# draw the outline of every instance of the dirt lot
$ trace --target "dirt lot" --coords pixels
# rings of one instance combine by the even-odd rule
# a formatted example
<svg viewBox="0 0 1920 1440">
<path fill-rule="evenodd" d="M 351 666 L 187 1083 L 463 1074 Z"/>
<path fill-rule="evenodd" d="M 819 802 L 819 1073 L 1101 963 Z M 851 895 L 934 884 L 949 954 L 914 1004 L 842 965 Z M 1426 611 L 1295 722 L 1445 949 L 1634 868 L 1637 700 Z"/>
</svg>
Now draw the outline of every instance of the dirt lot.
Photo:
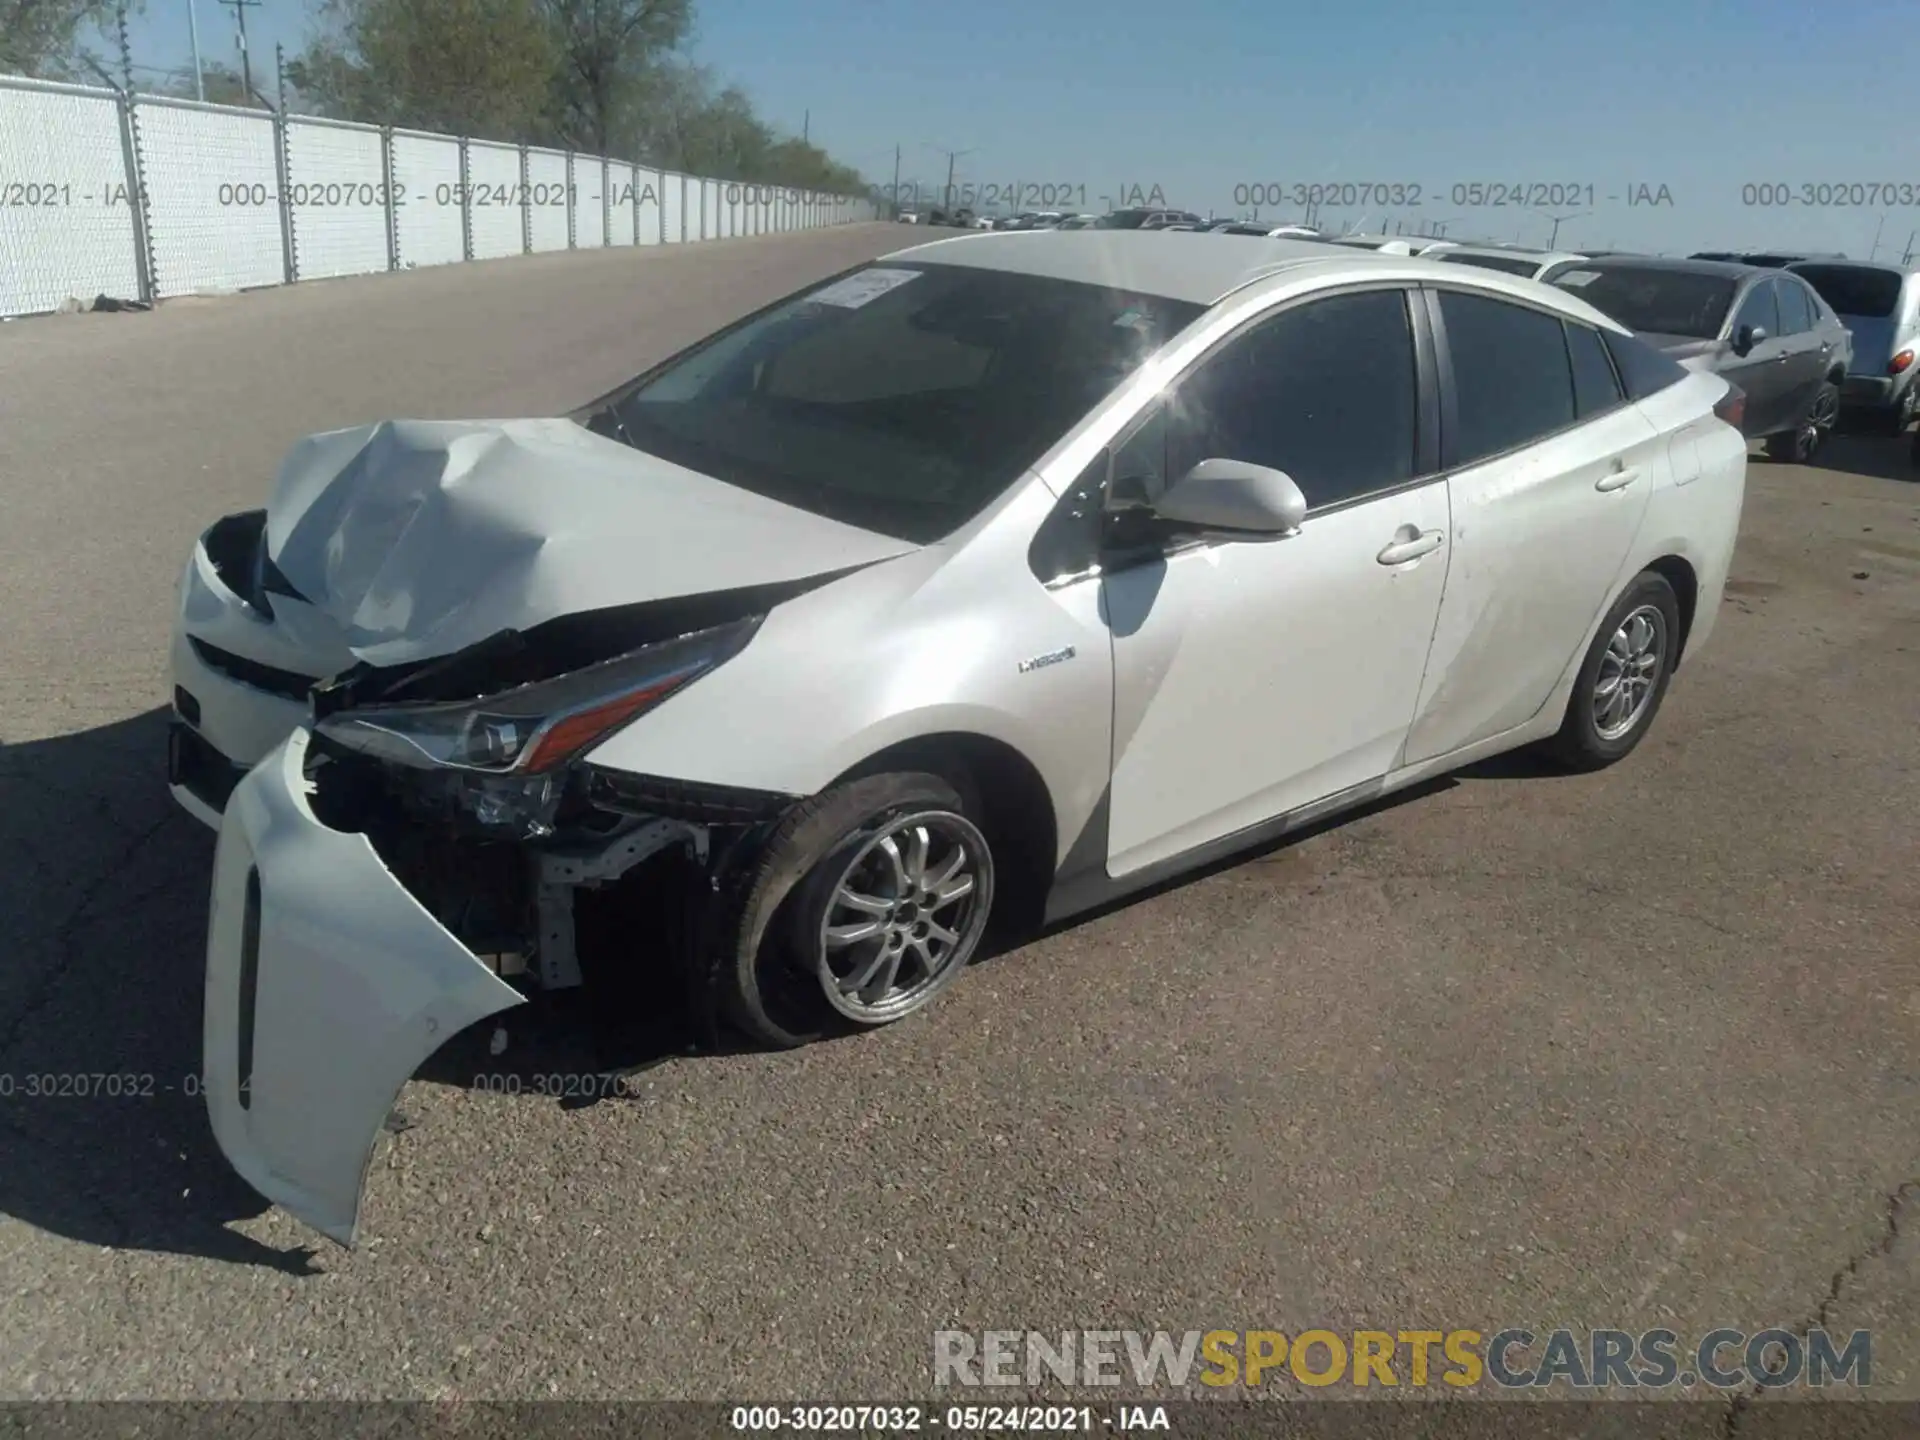
<svg viewBox="0 0 1920 1440">
<path fill-rule="evenodd" d="M 209 835 L 173 811 L 162 786 L 164 652 L 173 582 L 195 534 L 214 516 L 259 503 L 281 451 L 303 432 L 382 417 L 532 414 L 568 408 L 734 315 L 900 241 L 894 227 L 661 250 L 525 259 L 0 327 L 0 857 L 0 1074 L 16 1078 L 0 1105 L 0 1397 L 902 1397 L 926 1392 L 936 1327 L 1591 1327 L 1873 1327 L 1876 1390 L 1920 1398 L 1920 1165 L 1920 480 L 1892 440 L 1843 438 L 1823 470 L 1754 463 L 1736 576 L 1715 638 L 1679 675 L 1654 734 L 1626 765 L 1583 779 L 1498 762 L 984 963 L 928 1015 L 885 1033 L 790 1054 L 673 1059 L 640 1078 L 635 1096 L 582 1106 L 476 1088 L 472 1077 L 578 1068 L 584 1040 L 565 1015 L 518 1033 L 506 1056 L 444 1055 L 402 1098 L 414 1121 L 377 1160 L 361 1251 L 326 1248 L 227 1173 L 194 1098 Z M 53 1071 L 154 1076 L 146 1098 L 26 1099 L 17 1081 Z"/>
</svg>

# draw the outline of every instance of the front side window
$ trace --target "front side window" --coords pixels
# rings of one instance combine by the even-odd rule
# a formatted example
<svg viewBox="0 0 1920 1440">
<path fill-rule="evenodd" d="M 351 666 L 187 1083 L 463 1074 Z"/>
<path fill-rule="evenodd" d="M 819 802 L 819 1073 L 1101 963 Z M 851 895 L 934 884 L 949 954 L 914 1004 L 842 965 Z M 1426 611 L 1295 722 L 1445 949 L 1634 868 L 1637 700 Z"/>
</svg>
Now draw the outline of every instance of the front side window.
<svg viewBox="0 0 1920 1440">
<path fill-rule="evenodd" d="M 1206 458 L 1234 459 L 1282 470 L 1292 478 L 1315 509 L 1401 484 L 1414 477 L 1418 383 L 1405 292 L 1392 288 L 1331 296 L 1295 305 L 1231 338 L 1179 384 L 1170 407 L 1165 474 L 1173 480 Z"/>
<path fill-rule="evenodd" d="M 1457 421 L 1445 444 L 1448 467 L 1463 466 L 1528 444 L 1574 423 L 1575 403 L 1571 365 L 1562 321 L 1556 317 L 1498 299 L 1449 291 L 1440 294 L 1440 306 L 1456 395 Z"/>
<path fill-rule="evenodd" d="M 1781 334 L 1780 317 L 1773 284 L 1769 281 L 1763 281 L 1754 285 L 1741 302 L 1733 322 L 1731 333 L 1737 337 L 1744 327 L 1763 328 L 1768 336 Z"/>
<path fill-rule="evenodd" d="M 897 264 L 870 266 L 789 300 L 667 363 L 602 412 L 634 447 L 776 500 L 860 527 L 924 543 L 948 534 L 981 511 L 1148 357 L 1203 312 L 1199 305 L 1068 281 L 971 267 Z"/>
</svg>

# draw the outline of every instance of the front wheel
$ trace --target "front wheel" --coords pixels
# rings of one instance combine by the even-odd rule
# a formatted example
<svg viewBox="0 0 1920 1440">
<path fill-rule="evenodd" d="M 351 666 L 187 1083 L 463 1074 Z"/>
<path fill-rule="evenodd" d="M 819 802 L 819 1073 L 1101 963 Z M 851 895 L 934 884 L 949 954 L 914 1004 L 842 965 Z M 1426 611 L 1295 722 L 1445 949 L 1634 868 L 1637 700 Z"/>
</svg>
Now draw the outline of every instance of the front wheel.
<svg viewBox="0 0 1920 1440">
<path fill-rule="evenodd" d="M 776 828 L 744 877 L 744 899 L 726 932 L 721 960 L 721 999 L 730 1020 L 754 1039 L 775 1048 L 793 1048 L 833 1033 L 893 1023 L 926 1007 L 960 975 L 979 947 L 993 902 L 995 874 L 993 851 L 954 788 L 938 776 L 919 773 L 887 773 L 848 781 L 800 805 Z"/>
<path fill-rule="evenodd" d="M 1660 574 L 1649 570 L 1638 575 L 1604 618 L 1578 674 L 1562 727 L 1549 745 L 1555 755 L 1572 769 L 1588 771 L 1601 769 L 1625 757 L 1643 739 L 1665 695 L 1678 649 L 1679 605 L 1670 583 Z"/>
<path fill-rule="evenodd" d="M 1823 381 L 1812 398 L 1807 411 L 1794 430 L 1768 437 L 1765 443 L 1767 457 L 1777 462 L 1810 464 L 1832 432 L 1838 417 L 1839 405 L 1839 389 L 1830 381 Z"/>
</svg>

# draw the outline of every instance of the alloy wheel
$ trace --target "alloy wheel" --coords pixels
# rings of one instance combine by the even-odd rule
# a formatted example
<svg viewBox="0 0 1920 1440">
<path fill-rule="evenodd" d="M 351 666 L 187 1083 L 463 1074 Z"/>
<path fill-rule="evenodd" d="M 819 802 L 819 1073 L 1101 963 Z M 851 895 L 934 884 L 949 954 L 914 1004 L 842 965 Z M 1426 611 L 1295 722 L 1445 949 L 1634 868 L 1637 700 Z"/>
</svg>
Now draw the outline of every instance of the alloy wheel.
<svg viewBox="0 0 1920 1440">
<path fill-rule="evenodd" d="M 897 1019 L 927 1003 L 968 962 L 985 928 L 993 894 L 992 855 L 979 829 L 952 811 L 927 810 L 892 819 L 859 846 L 833 883 L 815 941 L 815 974 L 828 1003 L 840 1014 L 860 1024 L 877 1025 Z"/>
<path fill-rule="evenodd" d="M 1599 666 L 1591 699 L 1594 728 L 1601 741 L 1614 742 L 1631 732 L 1646 713 L 1662 673 L 1668 641 L 1666 616 L 1655 606 L 1642 605 L 1623 618 L 1610 639 Z"/>
<path fill-rule="evenodd" d="M 1838 415 L 1838 397 L 1831 387 L 1827 385 L 1815 396 L 1797 439 L 1796 449 L 1802 462 L 1811 459 L 1834 428 Z"/>
</svg>

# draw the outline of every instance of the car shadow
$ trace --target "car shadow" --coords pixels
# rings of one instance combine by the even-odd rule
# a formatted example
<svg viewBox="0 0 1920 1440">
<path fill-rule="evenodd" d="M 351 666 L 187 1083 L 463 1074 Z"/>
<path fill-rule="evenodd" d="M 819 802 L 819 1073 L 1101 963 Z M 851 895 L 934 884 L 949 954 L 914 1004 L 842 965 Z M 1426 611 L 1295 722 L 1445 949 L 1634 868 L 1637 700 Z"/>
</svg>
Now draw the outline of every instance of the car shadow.
<svg viewBox="0 0 1920 1440">
<path fill-rule="evenodd" d="M 158 709 L 94 729 L 0 746 L 0 931 L 8 942 L 0 977 L 0 1210 L 46 1232 L 98 1246 L 172 1253 L 311 1274 L 312 1249 L 273 1249 L 229 1227 L 263 1213 L 269 1205 L 233 1173 L 213 1140 L 199 1091 L 205 912 L 214 836 L 175 807 L 165 788 L 166 710 Z"/>
<path fill-rule="evenodd" d="M 1812 467 L 1871 478 L 1920 485 L 1920 463 L 1915 457 L 1916 436 L 1911 432 L 1899 435 L 1875 434 L 1862 430 L 1842 429 L 1831 436 L 1816 453 Z"/>
<path fill-rule="evenodd" d="M 215 837 L 175 807 L 164 786 L 166 710 L 158 708 L 96 729 L 0 746 L 0 931 L 10 944 L 0 974 L 0 1210 L 48 1233 L 102 1247 L 175 1253 L 303 1275 L 317 1273 L 315 1249 L 270 1247 L 232 1227 L 270 1208 L 227 1164 L 211 1134 L 199 1088 L 206 901 Z M 652 965 L 626 965 L 589 973 L 588 988 L 546 996 L 451 1038 L 415 1075 L 422 1081 L 556 1100 L 565 1110 L 622 1100 L 630 1077 L 675 1060 L 737 1053 L 754 1047 L 727 1031 L 712 1032 Z M 1550 772 L 1522 752 L 1423 783 L 1051 927 L 1009 937 L 981 955 L 983 961 L 1308 840 L 1333 828 L 1441 793 L 1467 779 L 1527 778 Z"/>
</svg>

